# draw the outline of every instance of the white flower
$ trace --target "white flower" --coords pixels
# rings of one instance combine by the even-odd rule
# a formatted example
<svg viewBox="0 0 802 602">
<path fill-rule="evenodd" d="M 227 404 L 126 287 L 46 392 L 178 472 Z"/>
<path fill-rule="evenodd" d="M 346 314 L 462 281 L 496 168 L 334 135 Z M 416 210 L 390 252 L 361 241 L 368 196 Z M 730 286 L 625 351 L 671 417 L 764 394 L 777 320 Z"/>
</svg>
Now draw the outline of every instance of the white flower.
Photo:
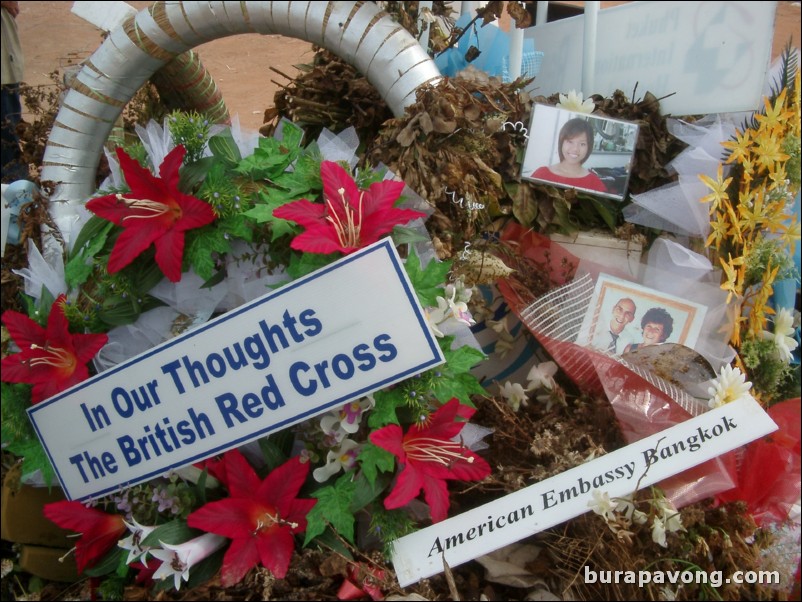
<svg viewBox="0 0 802 602">
<path fill-rule="evenodd" d="M 617 505 L 612 501 L 607 492 L 603 492 L 598 489 L 594 489 L 592 493 L 593 499 L 587 503 L 587 506 L 595 513 L 603 517 L 607 521 L 615 519 L 614 511 Z"/>
<path fill-rule="evenodd" d="M 441 338 L 445 336 L 443 332 L 439 329 L 437 325 L 443 320 L 442 314 L 436 309 L 426 309 L 425 313 L 429 326 L 433 333 L 436 337 Z M 439 296 L 438 299 L 442 299 Z"/>
<path fill-rule="evenodd" d="M 595 102 L 591 99 L 583 100 L 583 93 L 570 90 L 567 96 L 561 93 L 559 95 L 559 101 L 556 106 L 563 109 L 579 113 L 591 114 L 595 109 Z"/>
<path fill-rule="evenodd" d="M 160 542 L 163 549 L 154 549 L 150 551 L 151 555 L 163 562 L 155 572 L 152 578 L 162 580 L 173 576 L 175 589 L 180 590 L 181 580 L 188 581 L 190 568 L 222 547 L 228 541 L 225 537 L 211 533 L 207 533 L 179 545 L 171 545 Z"/>
<path fill-rule="evenodd" d="M 325 446 L 328 447 L 342 442 L 348 434 L 341 423 L 337 414 L 329 413 L 321 418 L 319 425 L 325 436 Z"/>
<path fill-rule="evenodd" d="M 517 412 L 522 404 L 527 405 L 528 397 L 526 391 L 520 383 L 512 383 L 508 380 L 504 385 L 500 387 L 500 393 L 505 399 L 508 404 L 513 410 Z"/>
<path fill-rule="evenodd" d="M 658 517 L 654 517 L 653 521 L 652 532 L 652 540 L 659 545 L 663 547 L 667 547 L 666 534 L 666 530 L 665 525 L 662 518 Z"/>
<path fill-rule="evenodd" d="M 681 520 L 681 516 L 671 501 L 664 497 L 660 497 L 655 502 L 655 506 L 659 511 L 665 526 L 665 530 L 669 532 L 674 532 L 684 530 Z"/>
<path fill-rule="evenodd" d="M 708 390 L 709 399 L 708 404 L 711 409 L 720 407 L 727 403 L 735 401 L 745 397 L 752 398 L 749 392 L 753 383 L 745 381 L 745 376 L 738 367 L 733 368 L 730 364 L 725 364 L 722 368 L 717 378 L 713 381 L 713 385 Z"/>
<path fill-rule="evenodd" d="M 616 498 L 617 504 L 615 508 L 616 511 L 621 513 L 624 517 L 636 524 L 640 525 L 646 523 L 648 519 L 647 513 L 637 510 L 631 498 L 625 498 Z"/>
<path fill-rule="evenodd" d="M 530 370 L 527 376 L 528 384 L 528 390 L 534 390 L 540 388 L 551 390 L 556 386 L 553 376 L 558 370 L 556 363 L 549 361 L 538 364 L 535 364 Z"/>
<path fill-rule="evenodd" d="M 793 338 L 794 330 L 794 320 L 792 312 L 786 308 L 781 308 L 777 313 L 774 319 L 774 332 L 770 333 L 764 330 L 762 334 L 764 339 L 773 340 L 781 359 L 786 363 L 790 363 L 793 359 L 792 352 L 798 347 L 798 342 Z"/>
<path fill-rule="evenodd" d="M 359 444 L 349 439 L 345 439 L 338 448 L 329 451 L 327 455 L 327 460 L 325 465 L 314 470 L 312 475 L 316 481 L 322 483 L 341 470 L 347 471 L 355 465 L 358 452 Z"/>
<path fill-rule="evenodd" d="M 465 301 L 460 301 L 456 300 L 457 289 L 454 287 L 447 287 L 446 291 L 449 295 L 448 299 L 439 296 L 436 298 L 438 307 L 432 313 L 435 322 L 439 323 L 452 318 L 469 326 L 475 323 L 471 316 Z"/>
<path fill-rule="evenodd" d="M 494 321 L 490 319 L 486 319 L 486 324 L 491 330 L 497 334 L 497 339 L 493 351 L 499 358 L 503 359 L 506 355 L 513 347 L 515 341 L 514 337 L 510 332 L 504 315 L 499 321 Z"/>
<path fill-rule="evenodd" d="M 131 533 L 129 536 L 119 541 L 118 546 L 129 552 L 126 562 L 128 565 L 139 557 L 143 565 L 147 566 L 147 553 L 152 549 L 148 546 L 142 546 L 141 543 L 148 535 L 157 528 L 154 526 L 142 526 L 132 517 L 130 522 L 123 520 L 124 523 Z"/>
</svg>

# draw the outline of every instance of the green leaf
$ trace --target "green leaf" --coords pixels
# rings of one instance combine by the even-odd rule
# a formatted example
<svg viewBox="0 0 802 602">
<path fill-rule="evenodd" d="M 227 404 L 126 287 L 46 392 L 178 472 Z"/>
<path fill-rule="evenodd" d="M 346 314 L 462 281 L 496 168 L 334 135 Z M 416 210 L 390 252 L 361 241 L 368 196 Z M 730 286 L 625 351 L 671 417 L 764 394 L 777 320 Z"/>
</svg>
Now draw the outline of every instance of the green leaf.
<svg viewBox="0 0 802 602">
<path fill-rule="evenodd" d="M 93 566 L 84 570 L 84 574 L 91 577 L 100 577 L 117 571 L 121 562 L 125 563 L 127 551 L 122 548 L 116 546 Z"/>
<path fill-rule="evenodd" d="M 404 226 L 395 226 L 392 233 L 392 239 L 395 245 L 408 244 L 413 244 L 430 240 L 428 236 L 426 236 L 418 230 L 413 228 L 409 228 Z"/>
<path fill-rule="evenodd" d="M 243 214 L 259 223 L 270 222 L 272 233 L 272 241 L 276 240 L 280 237 L 286 234 L 295 235 L 297 227 L 293 222 L 275 217 L 272 212 L 277 208 L 294 199 L 288 195 L 283 191 L 275 189 L 268 189 L 260 192 L 258 201 L 253 208 Z"/>
<path fill-rule="evenodd" d="M 161 543 L 172 545 L 181 544 L 202 534 L 199 530 L 188 527 L 186 522 L 179 519 L 175 519 L 158 527 L 142 540 L 140 546 L 160 547 Z"/>
<path fill-rule="evenodd" d="M 389 424 L 399 424 L 396 409 L 406 405 L 406 400 L 404 391 L 399 386 L 392 389 L 379 391 L 374 394 L 374 399 L 376 403 L 375 408 L 368 414 L 368 426 L 372 429 L 376 429 Z"/>
<path fill-rule="evenodd" d="M 48 457 L 44 449 L 37 438 L 33 438 L 26 440 L 19 440 L 12 444 L 7 446 L 5 450 L 23 459 L 21 470 L 23 475 L 25 475 L 40 471 L 45 482 L 49 487 L 53 482 L 55 474 Z"/>
<path fill-rule="evenodd" d="M 219 221 L 217 227 L 232 238 L 241 239 L 251 243 L 253 237 L 253 232 L 250 220 L 241 214 L 237 214 Z"/>
<path fill-rule="evenodd" d="M 447 370 L 453 374 L 468 372 L 476 365 L 487 358 L 483 352 L 467 345 L 464 345 L 455 349 L 442 349 L 446 360 Z"/>
<path fill-rule="evenodd" d="M 227 129 L 222 132 L 210 138 L 208 144 L 210 150 L 214 157 L 219 160 L 228 167 L 233 167 L 242 160 L 241 154 L 232 134 L 230 129 Z"/>
<path fill-rule="evenodd" d="M 208 477 L 208 470 L 204 468 L 200 474 L 195 485 L 195 494 L 199 508 L 207 503 L 206 489 L 206 485 Z"/>
<path fill-rule="evenodd" d="M 109 234 L 114 226 L 112 222 L 93 216 L 85 225 L 81 231 L 68 261 L 65 266 L 65 281 L 70 288 L 77 288 L 89 278 L 94 268 L 91 260 L 104 249 L 109 238 Z"/>
<path fill-rule="evenodd" d="M 259 439 L 259 445 L 266 463 L 270 471 L 275 469 L 282 464 L 287 461 L 291 452 L 294 439 L 294 434 L 290 429 L 286 429 Z"/>
<path fill-rule="evenodd" d="M 326 527 L 324 532 L 314 538 L 315 543 L 322 547 L 327 548 L 341 555 L 349 560 L 354 560 L 353 556 L 350 550 L 334 532 L 331 527 Z"/>
<path fill-rule="evenodd" d="M 3 401 L 0 405 L 0 440 L 5 447 L 17 443 L 23 443 L 30 440 L 35 440 L 36 436 L 26 411 L 31 404 L 31 386 L 26 384 L 14 384 L 4 382 L 0 384 L 0 397 Z"/>
<path fill-rule="evenodd" d="M 304 253 L 300 255 L 295 254 L 291 256 L 291 260 L 287 268 L 288 275 L 294 280 L 311 273 L 318 269 L 324 267 L 339 258 L 339 255 L 335 253 L 325 255 L 312 253 Z"/>
<path fill-rule="evenodd" d="M 304 132 L 299 126 L 287 120 L 283 120 L 280 132 L 281 136 L 281 144 L 290 149 L 299 149 L 303 138 Z"/>
<path fill-rule="evenodd" d="M 389 452 L 367 441 L 363 446 L 357 458 L 364 476 L 371 487 L 374 486 L 379 472 L 390 472 L 394 470 L 395 466 L 395 456 Z"/>
<path fill-rule="evenodd" d="M 437 379 L 433 385 L 432 390 L 435 396 L 440 402 L 445 403 L 455 397 L 462 403 L 474 407 L 471 397 L 474 394 L 486 394 L 486 390 L 481 385 L 476 377 L 469 373 L 462 373 L 448 377 L 444 374 L 443 378 Z"/>
<path fill-rule="evenodd" d="M 106 238 L 109 232 L 114 225 L 111 221 L 92 215 L 82 228 L 74 244 L 70 257 L 73 258 L 81 255 L 85 257 L 93 256 L 105 243 Z M 87 249 L 83 248 L 87 245 Z"/>
<path fill-rule="evenodd" d="M 258 146 L 252 155 L 243 159 L 234 170 L 237 173 L 250 177 L 255 180 L 267 179 L 272 181 L 288 168 L 299 154 L 301 149 L 294 142 L 298 135 L 293 133 L 293 129 L 289 129 L 287 133 L 290 137 L 285 141 L 280 141 L 274 138 L 261 138 Z"/>
<path fill-rule="evenodd" d="M 187 243 L 185 249 L 185 259 L 198 275 L 205 280 L 209 280 L 214 275 L 217 255 L 230 251 L 230 242 L 225 238 L 225 234 L 221 229 L 208 227 L 192 231 L 191 235 L 187 235 Z"/>
<path fill-rule="evenodd" d="M 405 268 L 420 301 L 424 307 L 437 306 L 436 297 L 445 295 L 443 285 L 451 268 L 451 262 L 440 262 L 433 259 L 423 269 L 413 247 L 411 248 L 409 256 L 404 264 Z"/>
<path fill-rule="evenodd" d="M 328 486 L 318 490 L 311 495 L 319 500 L 307 515 L 307 526 L 304 547 L 313 539 L 324 532 L 327 525 L 331 526 L 338 534 L 350 542 L 354 543 L 354 516 L 351 507 L 356 487 L 350 472 L 338 478 L 334 486 Z"/>
<path fill-rule="evenodd" d="M 198 187 L 205 179 L 210 170 L 214 167 L 216 161 L 215 157 L 203 157 L 197 161 L 183 166 L 180 171 L 179 182 L 178 188 L 182 191 L 189 193 Z"/>
<path fill-rule="evenodd" d="M 65 281 L 69 288 L 76 288 L 83 284 L 91 275 L 95 267 L 86 261 L 83 257 L 80 256 L 73 259 L 69 260 L 65 266 Z"/>
</svg>

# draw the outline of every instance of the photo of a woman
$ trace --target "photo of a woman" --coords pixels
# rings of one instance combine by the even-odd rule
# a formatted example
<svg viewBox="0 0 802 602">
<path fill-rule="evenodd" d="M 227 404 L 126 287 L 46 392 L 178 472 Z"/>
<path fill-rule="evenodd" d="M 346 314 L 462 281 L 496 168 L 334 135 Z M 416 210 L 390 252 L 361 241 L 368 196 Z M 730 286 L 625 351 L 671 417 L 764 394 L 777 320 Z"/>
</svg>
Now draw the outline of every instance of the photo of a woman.
<svg viewBox="0 0 802 602">
<path fill-rule="evenodd" d="M 659 307 L 653 307 L 646 311 L 641 321 L 642 335 L 643 339 L 641 343 L 633 343 L 626 346 L 624 350 L 625 353 L 633 351 L 641 347 L 660 344 L 666 341 L 672 334 L 674 321 L 671 315 L 663 308 Z"/>
<path fill-rule="evenodd" d="M 558 148 L 559 163 L 539 167 L 530 177 L 534 179 L 544 180 L 563 185 L 606 193 L 607 189 L 599 177 L 587 169 L 583 165 L 593 151 L 594 131 L 592 124 L 582 117 L 575 117 L 564 124 L 559 133 Z"/>
<path fill-rule="evenodd" d="M 598 115 L 579 113 L 550 105 L 534 104 L 528 132 L 528 140 L 521 167 L 520 177 L 537 185 L 548 185 L 576 190 L 621 201 L 625 198 L 638 135 L 638 124 L 612 119 Z"/>
</svg>

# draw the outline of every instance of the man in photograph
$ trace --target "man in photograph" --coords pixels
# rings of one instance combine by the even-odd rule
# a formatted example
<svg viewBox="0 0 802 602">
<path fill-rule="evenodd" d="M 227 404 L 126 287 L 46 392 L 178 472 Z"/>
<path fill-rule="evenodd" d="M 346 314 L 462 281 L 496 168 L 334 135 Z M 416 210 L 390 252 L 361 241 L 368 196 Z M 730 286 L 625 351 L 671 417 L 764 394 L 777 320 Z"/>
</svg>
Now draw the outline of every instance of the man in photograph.
<svg viewBox="0 0 802 602">
<path fill-rule="evenodd" d="M 593 341 L 593 346 L 597 348 L 608 352 L 614 355 L 619 355 L 627 345 L 632 342 L 625 330 L 628 325 L 635 320 L 636 304 L 631 298 L 626 297 L 618 300 L 613 308 L 611 318 L 606 329 L 600 327 Z"/>
</svg>

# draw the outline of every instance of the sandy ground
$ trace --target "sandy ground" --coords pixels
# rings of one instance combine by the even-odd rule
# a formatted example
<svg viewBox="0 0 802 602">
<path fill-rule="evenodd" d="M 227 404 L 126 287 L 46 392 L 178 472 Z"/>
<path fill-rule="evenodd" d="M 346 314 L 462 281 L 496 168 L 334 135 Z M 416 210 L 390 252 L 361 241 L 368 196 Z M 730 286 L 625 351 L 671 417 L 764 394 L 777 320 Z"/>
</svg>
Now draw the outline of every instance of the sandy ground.
<svg viewBox="0 0 802 602">
<path fill-rule="evenodd" d="M 273 97 L 280 83 L 286 83 L 285 79 L 271 70 L 270 66 L 292 77 L 299 73 L 293 66 L 311 61 L 313 55 L 311 45 L 304 41 L 277 35 L 261 35 L 249 34 L 219 39 L 200 46 L 196 50 L 205 67 L 210 71 L 222 93 L 231 114 L 238 114 L 243 127 L 258 129 L 265 109 L 274 105 Z M 51 83 L 49 74 L 54 70 L 78 63 L 92 54 L 102 42 L 100 30 L 70 12 L 74 2 L 58 1 L 21 1 L 18 23 L 26 61 L 25 80 L 29 85 L 47 85 Z M 800 46 L 800 2 L 778 2 L 773 49 L 773 56 L 777 56 L 790 38 L 797 48 Z M 129 3 L 139 10 L 149 6 L 152 2 L 138 1 Z M 603 2 L 602 7 L 617 4 L 621 2 Z"/>
</svg>

